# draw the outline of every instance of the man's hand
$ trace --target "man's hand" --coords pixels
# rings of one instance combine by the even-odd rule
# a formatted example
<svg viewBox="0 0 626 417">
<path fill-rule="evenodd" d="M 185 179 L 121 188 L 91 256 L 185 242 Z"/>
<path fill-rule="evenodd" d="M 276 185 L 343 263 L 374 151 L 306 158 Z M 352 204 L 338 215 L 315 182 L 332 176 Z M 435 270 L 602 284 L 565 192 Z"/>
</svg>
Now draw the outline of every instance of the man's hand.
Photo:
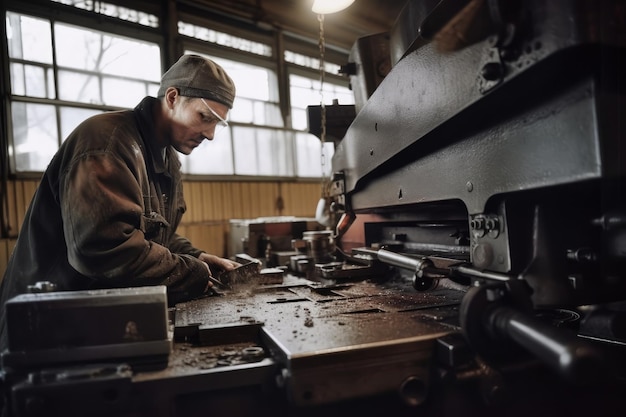
<svg viewBox="0 0 626 417">
<path fill-rule="evenodd" d="M 208 265 L 209 269 L 209 275 L 213 276 L 211 272 L 212 271 L 216 270 L 220 272 L 224 271 L 228 271 L 232 270 L 242 265 L 236 262 L 210 254 L 206 253 L 201 253 L 198 259 L 204 262 Z"/>
</svg>

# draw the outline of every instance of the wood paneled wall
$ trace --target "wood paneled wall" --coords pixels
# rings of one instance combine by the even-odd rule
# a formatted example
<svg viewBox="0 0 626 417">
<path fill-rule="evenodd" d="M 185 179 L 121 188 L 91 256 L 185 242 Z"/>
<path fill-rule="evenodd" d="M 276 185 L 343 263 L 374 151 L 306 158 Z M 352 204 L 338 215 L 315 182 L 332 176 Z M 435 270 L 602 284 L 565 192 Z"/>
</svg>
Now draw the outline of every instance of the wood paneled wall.
<svg viewBox="0 0 626 417">
<path fill-rule="evenodd" d="M 189 238 L 196 247 L 220 256 L 226 256 L 229 240 L 230 219 L 247 219 L 251 218 L 281 216 L 314 217 L 317 203 L 320 197 L 320 184 L 313 182 L 309 183 L 299 182 L 241 182 L 225 181 L 219 182 L 197 181 L 187 181 L 183 184 L 188 209 L 178 230 L 180 234 Z M 32 180 L 9 181 L 7 188 L 8 202 L 8 220 L 12 236 L 16 237 L 31 199 L 38 185 L 38 181 Z M 0 279 L 4 273 L 8 259 L 17 239 L 0 239 Z"/>
</svg>

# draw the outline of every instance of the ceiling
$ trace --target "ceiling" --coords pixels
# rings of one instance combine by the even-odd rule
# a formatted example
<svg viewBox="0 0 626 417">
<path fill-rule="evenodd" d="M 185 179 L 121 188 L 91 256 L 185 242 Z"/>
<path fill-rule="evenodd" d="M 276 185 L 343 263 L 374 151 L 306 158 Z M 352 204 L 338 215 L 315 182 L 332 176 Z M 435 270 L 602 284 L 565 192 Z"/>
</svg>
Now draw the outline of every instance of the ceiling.
<svg viewBox="0 0 626 417">
<path fill-rule="evenodd" d="M 355 0 L 353 4 L 346 9 L 337 13 L 324 15 L 323 25 L 326 45 L 348 51 L 359 37 L 388 31 L 392 28 L 407 0 Z M 310 10 L 314 0 L 201 0 L 200 2 L 216 10 L 243 18 L 252 20 L 258 24 L 269 25 L 307 38 L 318 39 L 320 30 L 320 26 L 317 15 Z"/>
</svg>

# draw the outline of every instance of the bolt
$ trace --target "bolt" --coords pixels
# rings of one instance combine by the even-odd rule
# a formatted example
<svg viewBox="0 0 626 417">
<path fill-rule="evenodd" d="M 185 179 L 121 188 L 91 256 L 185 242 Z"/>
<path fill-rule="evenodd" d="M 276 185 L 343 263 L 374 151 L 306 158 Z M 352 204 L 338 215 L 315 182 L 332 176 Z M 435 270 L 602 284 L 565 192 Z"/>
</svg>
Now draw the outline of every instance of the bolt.
<svg viewBox="0 0 626 417">
<path fill-rule="evenodd" d="M 503 69 L 500 63 L 494 62 L 489 63 L 485 64 L 481 71 L 481 74 L 484 79 L 488 81 L 495 81 L 503 77 Z"/>
</svg>

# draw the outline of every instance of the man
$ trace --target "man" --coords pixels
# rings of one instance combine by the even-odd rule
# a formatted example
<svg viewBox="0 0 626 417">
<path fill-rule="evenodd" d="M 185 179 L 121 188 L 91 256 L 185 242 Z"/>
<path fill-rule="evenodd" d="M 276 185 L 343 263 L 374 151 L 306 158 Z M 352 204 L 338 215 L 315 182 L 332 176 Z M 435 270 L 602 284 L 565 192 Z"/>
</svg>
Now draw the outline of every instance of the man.
<svg viewBox="0 0 626 417">
<path fill-rule="evenodd" d="M 163 75 L 157 98 L 146 97 L 132 110 L 103 113 L 87 119 L 70 134 L 50 163 L 27 212 L 0 289 L 0 350 L 7 347 L 4 305 L 9 298 L 28 291 L 28 287 L 39 281 L 51 281 L 59 291 L 155 285 L 166 285 L 169 305 L 201 296 L 209 291 L 212 285 L 209 279 L 213 272 L 233 269 L 239 264 L 198 250 L 185 238 L 177 235 L 176 230 L 186 209 L 183 197 L 180 164 L 175 151 L 188 154 L 205 139 L 212 140 L 217 124 L 226 124 L 227 114 L 232 107 L 235 95 L 235 84 L 222 68 L 212 61 L 196 55 L 184 55 Z"/>
</svg>

